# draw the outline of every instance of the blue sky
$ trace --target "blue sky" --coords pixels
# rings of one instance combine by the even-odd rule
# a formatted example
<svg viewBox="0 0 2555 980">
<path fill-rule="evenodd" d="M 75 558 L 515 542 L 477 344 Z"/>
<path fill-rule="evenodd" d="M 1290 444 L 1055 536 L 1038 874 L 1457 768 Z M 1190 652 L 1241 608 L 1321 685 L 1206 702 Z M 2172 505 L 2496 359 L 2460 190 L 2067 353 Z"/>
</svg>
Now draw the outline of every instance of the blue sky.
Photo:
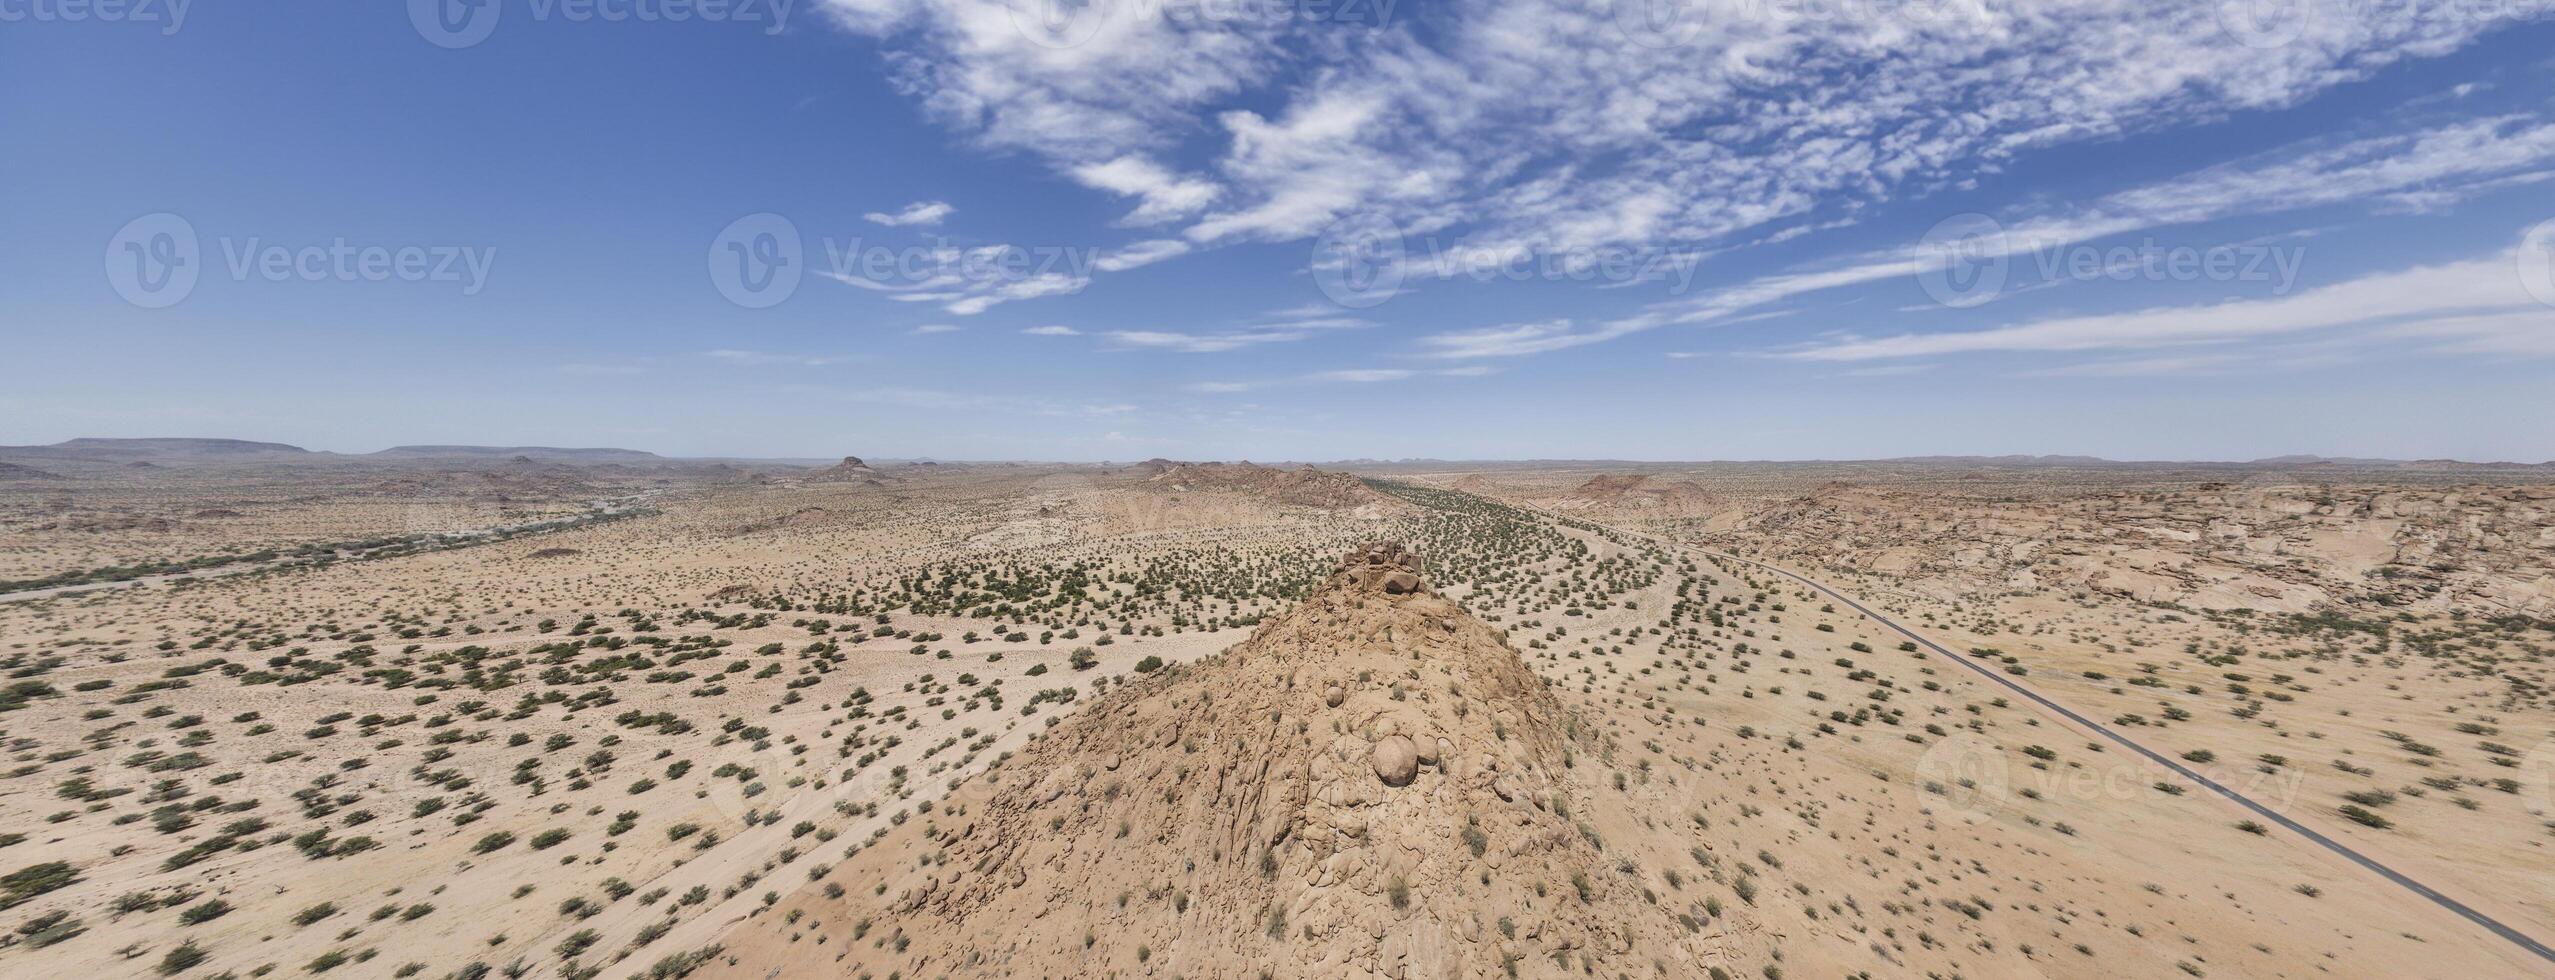
<svg viewBox="0 0 2555 980">
<path fill-rule="evenodd" d="M 403 3 L 151 3 L 75 20 L 54 0 L 0 0 L 0 262 L 0 444 L 96 435 L 231 435 L 358 452 L 400 443 L 616 445 L 687 455 L 991 458 L 1830 458 L 2016 452 L 2191 459 L 2289 454 L 2555 460 L 2555 166 L 2555 2 L 1878 4 L 1847 0 L 1389 2 L 1098 0 L 1043 21 L 1030 0 L 772 0 L 712 11 L 659 0 L 497 0 Z"/>
</svg>

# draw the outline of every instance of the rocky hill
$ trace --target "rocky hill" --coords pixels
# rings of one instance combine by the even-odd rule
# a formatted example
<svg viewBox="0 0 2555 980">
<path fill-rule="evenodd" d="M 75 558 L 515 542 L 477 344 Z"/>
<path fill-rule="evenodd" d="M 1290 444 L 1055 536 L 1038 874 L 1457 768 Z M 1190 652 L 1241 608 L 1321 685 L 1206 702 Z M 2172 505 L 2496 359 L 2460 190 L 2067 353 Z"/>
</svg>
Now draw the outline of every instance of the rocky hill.
<svg viewBox="0 0 2555 980">
<path fill-rule="evenodd" d="M 869 485 L 877 485 L 883 483 L 878 472 L 858 456 L 845 456 L 838 464 L 809 472 L 803 479 L 807 482 L 826 483 L 857 483 Z"/>
<path fill-rule="evenodd" d="M 1384 503 L 1387 499 L 1350 474 L 1307 467 L 1283 469 L 1246 462 L 1173 463 L 1166 461 L 1148 461 L 1141 469 L 1152 474 L 1148 481 L 1156 487 L 1173 492 L 1207 491 L 1245 494 L 1288 505 L 1328 509 L 1349 509 Z"/>
<path fill-rule="evenodd" d="M 1601 474 L 1591 478 L 1564 496 L 1544 503 L 1550 510 L 1579 511 L 1629 518 L 1702 515 L 1727 506 L 1727 500 L 1694 482 L 1682 480 L 1660 480 L 1646 474 Z"/>
<path fill-rule="evenodd" d="M 1703 975 L 1669 906 L 1615 873 L 1572 809 L 1592 794 L 1571 763 L 1590 749 L 1553 695 L 1495 630 L 1425 587 L 1418 562 L 1394 544 L 1358 550 L 1306 601 L 1226 653 L 1116 689 L 932 812 L 906 823 L 727 937 L 714 976 L 901 976 L 1478 977 L 1526 967 L 1528 974 Z"/>
</svg>

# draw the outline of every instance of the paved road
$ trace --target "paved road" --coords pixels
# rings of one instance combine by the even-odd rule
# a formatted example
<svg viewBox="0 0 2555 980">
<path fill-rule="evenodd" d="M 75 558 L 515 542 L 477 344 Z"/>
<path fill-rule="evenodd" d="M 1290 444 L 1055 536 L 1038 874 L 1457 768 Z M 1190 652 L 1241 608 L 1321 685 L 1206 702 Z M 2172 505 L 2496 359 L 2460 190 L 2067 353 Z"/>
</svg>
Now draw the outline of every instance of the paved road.
<svg viewBox="0 0 2555 980">
<path fill-rule="evenodd" d="M 1647 535 L 1636 535 L 1659 543 L 1750 565 L 1789 578 L 1849 607 L 1868 618 L 2051 713 L 2123 747 L 2328 850 L 2484 928 L 2542 959 L 2555 963 L 2555 949 L 2407 875 L 2239 793 L 2045 696 L 1972 658 L 1961 656 L 1831 587 L 1778 566 L 1704 548 L 1689 546 Z"/>
</svg>

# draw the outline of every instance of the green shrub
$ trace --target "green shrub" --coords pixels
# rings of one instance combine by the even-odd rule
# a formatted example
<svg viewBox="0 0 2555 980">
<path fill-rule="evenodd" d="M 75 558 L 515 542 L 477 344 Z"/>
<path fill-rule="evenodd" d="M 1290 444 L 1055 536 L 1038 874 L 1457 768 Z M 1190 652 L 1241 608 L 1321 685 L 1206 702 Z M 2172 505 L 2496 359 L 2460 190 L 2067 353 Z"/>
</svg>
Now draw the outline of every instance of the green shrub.
<svg viewBox="0 0 2555 980">
<path fill-rule="evenodd" d="M 207 955 L 190 940 L 169 950 L 158 965 L 156 970 L 163 976 L 174 975 L 201 963 L 207 958 Z"/>
</svg>

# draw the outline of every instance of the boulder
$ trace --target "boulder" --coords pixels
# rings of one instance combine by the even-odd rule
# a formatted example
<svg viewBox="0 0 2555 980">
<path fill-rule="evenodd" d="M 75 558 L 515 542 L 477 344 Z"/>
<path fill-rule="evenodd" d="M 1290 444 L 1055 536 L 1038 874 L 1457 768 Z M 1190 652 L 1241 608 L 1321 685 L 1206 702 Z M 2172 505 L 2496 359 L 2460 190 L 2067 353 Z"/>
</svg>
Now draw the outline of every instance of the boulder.
<svg viewBox="0 0 2555 980">
<path fill-rule="evenodd" d="M 1418 764 L 1416 747 L 1409 738 L 1397 735 L 1383 739 L 1376 743 L 1372 752 L 1372 762 L 1378 778 L 1386 785 L 1396 787 L 1407 785 L 1415 776 Z"/>
</svg>

